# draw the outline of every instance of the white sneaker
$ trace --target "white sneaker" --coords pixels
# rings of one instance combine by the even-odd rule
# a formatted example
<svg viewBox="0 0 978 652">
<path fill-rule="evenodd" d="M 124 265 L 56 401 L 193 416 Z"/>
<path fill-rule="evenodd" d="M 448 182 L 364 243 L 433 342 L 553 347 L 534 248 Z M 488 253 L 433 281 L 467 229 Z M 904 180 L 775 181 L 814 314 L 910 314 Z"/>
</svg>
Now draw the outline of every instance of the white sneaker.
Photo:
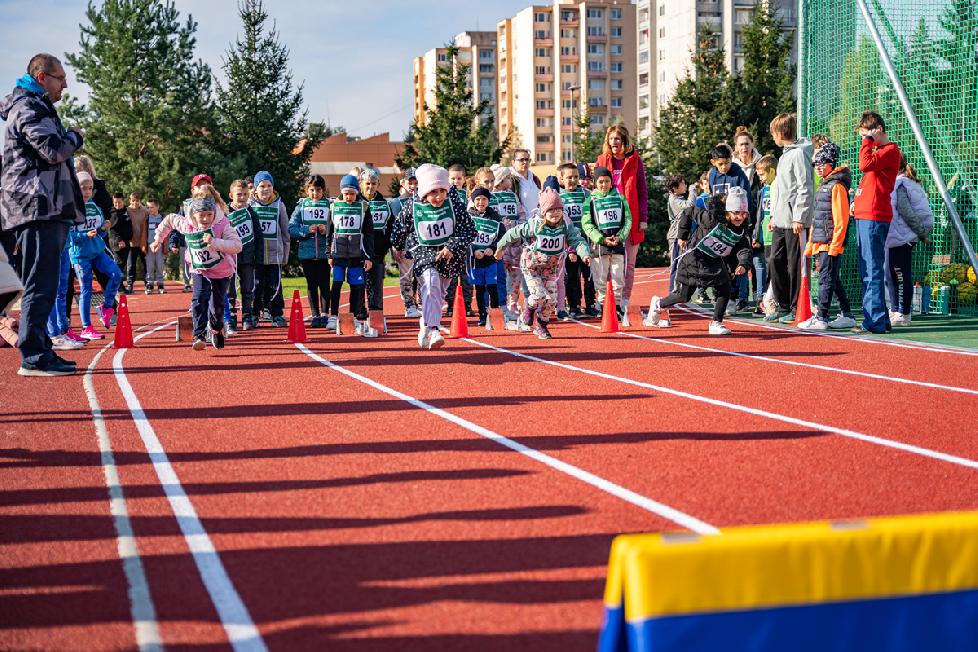
<svg viewBox="0 0 978 652">
<path fill-rule="evenodd" d="M 910 314 L 895 313 L 895 315 L 891 314 L 891 318 L 890 319 L 891 325 L 895 327 L 899 326 L 901 327 L 910 326 L 912 318 Z"/>
<path fill-rule="evenodd" d="M 367 322 L 362 322 L 361 335 L 366 338 L 377 338 L 380 334 L 378 329 L 374 328 Z"/>
<path fill-rule="evenodd" d="M 59 335 L 51 338 L 52 344 L 52 348 L 55 350 L 76 350 L 84 347 L 85 343 L 73 340 L 62 335 Z"/>
<path fill-rule="evenodd" d="M 418 339 L 418 343 L 420 348 L 425 349 L 429 348 L 430 330 L 422 325 L 419 331 Z"/>
<path fill-rule="evenodd" d="M 850 329 L 856 326 L 856 322 L 854 318 L 840 314 L 832 321 L 828 322 L 827 327 L 834 330 Z"/>
<path fill-rule="evenodd" d="M 818 319 L 815 315 L 807 320 L 799 323 L 797 327 L 802 330 L 824 331 L 828 329 L 828 324 L 826 321 Z"/>
<path fill-rule="evenodd" d="M 337 327 L 338 321 L 337 316 L 333 315 L 328 317 L 326 324 L 326 328 L 334 331 Z"/>
<path fill-rule="evenodd" d="M 363 335 L 363 323 L 355 318 L 354 321 L 354 335 Z"/>
<path fill-rule="evenodd" d="M 516 330 L 523 333 L 527 333 L 533 331 L 532 326 L 523 322 L 521 317 L 516 323 Z"/>
<path fill-rule="evenodd" d="M 709 325 L 709 335 L 728 335 L 732 331 L 720 322 L 715 321 L 711 321 Z"/>
<path fill-rule="evenodd" d="M 421 313 L 416 306 L 412 306 L 407 308 L 405 312 L 405 317 L 410 318 L 417 318 L 421 316 Z"/>
<path fill-rule="evenodd" d="M 650 303 L 649 311 L 643 321 L 643 325 L 650 327 L 654 327 L 659 323 L 661 315 L 661 299 L 657 296 L 653 296 Z"/>
<path fill-rule="evenodd" d="M 444 344 L 444 339 L 439 330 L 437 329 L 431 329 L 428 347 L 431 350 L 435 350 L 442 347 Z"/>
</svg>

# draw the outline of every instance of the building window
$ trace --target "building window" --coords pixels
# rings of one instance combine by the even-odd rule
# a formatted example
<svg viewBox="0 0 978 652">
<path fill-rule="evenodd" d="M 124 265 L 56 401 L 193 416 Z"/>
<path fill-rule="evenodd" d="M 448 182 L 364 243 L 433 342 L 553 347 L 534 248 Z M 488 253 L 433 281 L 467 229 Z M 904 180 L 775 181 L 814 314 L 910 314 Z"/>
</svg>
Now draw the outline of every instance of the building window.
<svg viewBox="0 0 978 652">
<path fill-rule="evenodd" d="M 613 38 L 622 38 L 622 27 L 611 27 L 610 32 L 610 36 Z"/>
<path fill-rule="evenodd" d="M 665 29 L 664 27 L 660 27 L 658 34 L 659 38 L 664 38 L 665 36 Z"/>
<path fill-rule="evenodd" d="M 610 69 L 612 73 L 618 73 L 623 72 L 623 62 L 612 62 L 610 65 Z"/>
<path fill-rule="evenodd" d="M 535 48 L 536 54 L 537 57 L 542 57 L 544 58 L 549 57 L 549 48 Z"/>
<path fill-rule="evenodd" d="M 590 43 L 592 44 L 588 44 L 587 49 L 588 54 L 599 55 L 604 55 L 604 45 L 602 44 Z"/>
<path fill-rule="evenodd" d="M 479 69 L 480 73 L 492 73 L 494 70 L 494 65 L 490 64 L 480 64 Z"/>
<path fill-rule="evenodd" d="M 639 53 L 639 63 L 643 64 L 648 62 L 649 58 L 649 52 L 644 50 Z"/>
<path fill-rule="evenodd" d="M 480 59 L 490 59 L 494 57 L 494 51 L 487 49 L 481 49 L 479 55 Z"/>
<path fill-rule="evenodd" d="M 564 134 L 563 136 L 562 134 L 561 142 L 566 145 L 572 144 L 573 140 L 573 136 L 570 134 Z"/>
<path fill-rule="evenodd" d="M 603 62 L 599 61 L 588 61 L 588 70 L 591 71 L 601 72 L 605 70 Z"/>
<path fill-rule="evenodd" d="M 547 92 L 547 84 L 545 83 L 537 83 L 536 86 L 536 92 L 540 93 L 544 93 Z"/>
<path fill-rule="evenodd" d="M 561 68 L 561 72 L 564 73 L 575 74 L 578 72 L 576 64 L 562 64 Z"/>
<path fill-rule="evenodd" d="M 587 85 L 589 90 L 604 90 L 605 86 L 605 83 L 603 79 L 589 79 Z"/>
<path fill-rule="evenodd" d="M 588 98 L 588 105 L 597 107 L 600 106 L 604 106 L 606 103 L 604 97 L 598 96 L 592 96 Z"/>
<path fill-rule="evenodd" d="M 587 29 L 587 36 L 605 36 L 604 28 L 601 26 L 589 26 Z"/>
<path fill-rule="evenodd" d="M 604 125 L 604 116 L 601 114 L 596 114 L 591 116 L 590 117 L 590 123 L 593 125 Z"/>
<path fill-rule="evenodd" d="M 665 50 L 659 50 L 659 60 L 661 61 L 665 60 L 664 51 Z"/>
<path fill-rule="evenodd" d="M 535 33 L 535 38 L 542 40 L 550 38 L 550 33 L 544 30 L 537 30 Z"/>
<path fill-rule="evenodd" d="M 659 8 L 659 16 L 664 16 L 665 14 L 665 5 L 660 5 Z"/>
<path fill-rule="evenodd" d="M 623 90 L 623 80 L 619 79 L 612 79 L 611 82 L 611 90 Z M 645 74 L 645 83 L 647 84 L 648 80 L 648 76 L 649 75 Z"/>
<path fill-rule="evenodd" d="M 565 117 L 567 116 L 563 117 L 562 116 L 561 123 L 563 126 L 572 126 L 574 120 L 570 117 Z M 564 107 L 567 108 L 573 108 L 571 107 Z M 564 103 L 567 104 L 567 102 Z"/>
<path fill-rule="evenodd" d="M 444 63 L 448 61 L 447 55 L 443 53 L 439 53 L 437 58 L 440 63 Z"/>
<path fill-rule="evenodd" d="M 590 19 L 599 19 L 603 18 L 603 9 L 597 8 L 589 8 L 586 13 L 586 17 Z"/>
<path fill-rule="evenodd" d="M 619 8 L 611 8 L 610 11 L 610 20 L 622 20 L 622 10 Z"/>
<path fill-rule="evenodd" d="M 547 163 L 548 161 L 548 157 L 547 153 L 540 152 L 536 154 L 536 159 L 538 163 Z"/>
<path fill-rule="evenodd" d="M 569 29 L 560 29 L 560 37 L 563 38 L 576 39 L 578 35 L 578 30 L 571 28 Z"/>
<path fill-rule="evenodd" d="M 620 44 L 612 44 L 610 47 L 610 55 L 622 55 L 623 51 L 623 46 Z"/>
<path fill-rule="evenodd" d="M 610 106 L 613 108 L 621 108 L 622 106 L 622 98 L 620 97 L 612 97 L 610 101 Z"/>
<path fill-rule="evenodd" d="M 574 101 L 572 100 L 563 100 L 562 103 L 562 108 L 565 109 L 570 110 L 574 108 Z"/>
<path fill-rule="evenodd" d="M 548 18 L 548 14 L 544 12 L 538 12 L 536 13 L 535 14 L 535 22 L 546 22 Z"/>
</svg>

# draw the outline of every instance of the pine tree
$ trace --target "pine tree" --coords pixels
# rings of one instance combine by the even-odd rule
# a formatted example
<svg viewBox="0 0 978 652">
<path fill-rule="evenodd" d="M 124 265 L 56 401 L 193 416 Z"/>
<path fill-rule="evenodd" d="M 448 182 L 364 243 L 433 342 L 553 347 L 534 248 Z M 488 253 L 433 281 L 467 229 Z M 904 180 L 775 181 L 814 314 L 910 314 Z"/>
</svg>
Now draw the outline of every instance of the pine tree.
<svg viewBox="0 0 978 652">
<path fill-rule="evenodd" d="M 793 94 L 795 78 L 795 66 L 790 62 L 791 38 L 783 29 L 782 21 L 772 14 L 768 4 L 759 2 L 756 6 L 752 21 L 743 27 L 744 66 L 742 71 L 735 79 L 735 92 L 739 114 L 736 123 L 748 126 L 755 136 L 755 146 L 758 151 L 765 152 L 774 151 L 774 143 L 769 130 L 770 123 L 778 114 L 795 111 L 795 100 Z"/>
<path fill-rule="evenodd" d="M 709 165 L 709 152 L 716 144 L 729 139 L 736 119 L 734 89 L 730 75 L 725 66 L 723 49 L 718 44 L 716 33 L 705 28 L 701 33 L 696 52 L 693 57 L 693 70 L 677 86 L 674 96 L 661 112 L 659 124 L 655 132 L 655 142 L 658 152 L 668 171 L 684 175 L 689 181 L 695 180 Z"/>
<path fill-rule="evenodd" d="M 279 42 L 279 34 L 273 23 L 270 29 L 266 26 L 269 16 L 261 0 L 245 0 L 238 6 L 244 32 L 226 52 L 222 66 L 227 78 L 227 86 L 220 88 L 218 103 L 225 154 L 235 164 L 238 172 L 252 175 L 261 170 L 268 170 L 274 178 L 276 190 L 288 205 L 297 200 L 312 152 L 322 139 L 323 131 L 316 129 L 307 131 L 307 112 L 303 107 L 303 83 L 295 87 L 289 64 L 289 49 Z"/>
<path fill-rule="evenodd" d="M 509 145 L 509 136 L 501 144 L 497 138 L 494 120 L 487 112 L 488 102 L 473 103 L 473 94 L 468 85 L 469 66 L 460 61 L 458 48 L 450 43 L 447 47 L 448 61 L 439 67 L 436 74 L 435 107 L 423 107 L 428 117 L 424 124 L 412 123 L 406 138 L 403 153 L 395 160 L 400 168 L 415 167 L 424 163 L 434 163 L 445 167 L 459 162 L 469 171 L 499 161 L 502 153 Z"/>
<path fill-rule="evenodd" d="M 191 176 L 200 170 L 210 170 L 219 159 L 212 142 L 216 132 L 211 70 L 201 60 L 194 60 L 196 24 L 190 16 L 182 26 L 172 0 L 107 0 L 98 7 L 91 1 L 86 12 L 87 24 L 81 24 L 80 53 L 69 53 L 66 60 L 77 72 L 79 80 L 92 88 L 87 106 L 75 111 L 86 132 L 85 151 L 94 158 L 100 175 L 114 189 L 151 193 L 160 197 L 165 207 L 171 207 L 184 196 Z"/>
<path fill-rule="evenodd" d="M 604 142 L 604 134 L 599 131 L 592 130 L 591 125 L 591 117 L 589 111 L 585 110 L 576 120 L 575 125 L 576 129 L 573 138 L 575 150 L 574 155 L 577 161 L 588 162 L 593 164 L 601 153 Z"/>
<path fill-rule="evenodd" d="M 978 96 L 978 10 L 972 0 L 951 0 L 938 22 L 948 36 L 937 41 L 936 52 L 947 62 L 949 69 L 941 75 L 949 78 L 943 97 L 943 114 L 947 120 L 947 128 L 956 142 L 963 143 L 974 140 L 975 101 Z"/>
</svg>

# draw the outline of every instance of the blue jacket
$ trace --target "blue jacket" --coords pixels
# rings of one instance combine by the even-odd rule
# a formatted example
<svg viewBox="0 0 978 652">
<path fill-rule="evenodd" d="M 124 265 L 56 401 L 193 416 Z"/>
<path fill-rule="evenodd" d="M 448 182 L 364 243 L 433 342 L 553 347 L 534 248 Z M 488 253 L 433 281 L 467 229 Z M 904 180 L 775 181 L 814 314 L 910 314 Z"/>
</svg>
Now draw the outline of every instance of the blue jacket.
<svg viewBox="0 0 978 652">
<path fill-rule="evenodd" d="M 739 186 L 743 188 L 747 194 L 749 209 L 749 215 L 753 215 L 756 208 L 756 198 L 751 189 L 751 184 L 743 170 L 736 163 L 732 163 L 730 169 L 727 174 L 722 174 L 714 167 L 709 170 L 709 180 L 711 195 L 722 194 L 726 194 L 729 188 L 735 186 Z"/>
<path fill-rule="evenodd" d="M 90 201 L 86 204 L 86 208 L 94 209 L 101 221 L 93 226 L 99 231 L 95 236 L 88 236 L 89 229 L 84 222 L 74 227 L 69 230 L 69 257 L 72 264 L 82 263 L 93 260 L 106 249 L 106 241 L 101 237 L 103 233 L 102 227 L 105 223 L 105 219 L 100 210 L 94 202 Z"/>
<path fill-rule="evenodd" d="M 296 205 L 289 222 L 288 233 L 292 240 L 298 241 L 298 259 L 303 260 L 325 260 L 329 258 L 329 251 L 325 234 L 309 233 L 309 224 L 303 222 L 304 211 L 309 200 L 303 199 Z M 331 210 L 327 207 L 324 214 L 325 219 L 329 219 Z"/>
</svg>

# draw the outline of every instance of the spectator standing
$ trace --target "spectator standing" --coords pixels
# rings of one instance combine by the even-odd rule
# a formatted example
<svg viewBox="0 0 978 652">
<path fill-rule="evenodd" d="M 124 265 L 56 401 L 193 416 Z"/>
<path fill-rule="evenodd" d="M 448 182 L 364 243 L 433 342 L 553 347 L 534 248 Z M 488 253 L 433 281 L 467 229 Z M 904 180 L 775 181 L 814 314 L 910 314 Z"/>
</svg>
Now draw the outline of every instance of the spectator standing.
<svg viewBox="0 0 978 652">
<path fill-rule="evenodd" d="M 134 285 L 137 272 L 138 261 L 141 261 L 145 270 L 147 241 L 147 221 L 149 212 L 142 202 L 142 195 L 138 192 L 132 192 L 129 196 L 129 204 L 126 209 L 130 221 L 132 233 L 126 268 L 127 293 L 132 294 L 134 290 Z"/>
<path fill-rule="evenodd" d="M 18 342 L 22 360 L 18 374 L 25 376 L 53 376 L 74 374 L 75 366 L 54 353 L 46 325 L 58 291 L 61 256 L 71 227 L 85 220 L 84 203 L 70 158 L 83 145 L 83 136 L 76 128 L 65 130 L 54 106 L 60 100 L 67 85 L 66 74 L 60 61 L 51 54 L 42 53 L 33 56 L 27 67 L 27 73 L 16 81 L 14 91 L 0 102 L 0 116 L 6 123 L 0 178 L 0 229 L 13 231 L 21 257 L 21 279 L 24 286 Z"/>
<path fill-rule="evenodd" d="M 542 185 L 540 180 L 530 169 L 531 156 L 528 149 L 516 149 L 513 154 L 513 171 L 518 180 L 519 198 L 521 203 L 526 211 L 527 216 L 531 215 L 539 206 L 539 195 Z"/>
</svg>

